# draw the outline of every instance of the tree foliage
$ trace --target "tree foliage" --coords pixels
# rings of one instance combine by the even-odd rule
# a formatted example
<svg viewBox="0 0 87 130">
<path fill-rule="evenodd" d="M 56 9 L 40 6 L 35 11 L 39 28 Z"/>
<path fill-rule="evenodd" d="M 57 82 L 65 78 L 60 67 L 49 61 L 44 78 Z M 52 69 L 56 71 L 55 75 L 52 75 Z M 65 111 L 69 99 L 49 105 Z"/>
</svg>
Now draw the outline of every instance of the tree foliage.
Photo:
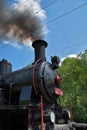
<svg viewBox="0 0 87 130">
<path fill-rule="evenodd" d="M 64 96 L 61 98 L 60 99 L 61 105 L 68 108 L 68 109 L 72 109 L 73 120 L 79 122 L 87 122 L 87 51 L 86 49 L 84 53 L 80 53 L 77 57 L 78 58 L 66 58 L 62 63 L 59 69 L 58 68 L 58 73 L 61 75 L 62 79 L 62 88 L 64 92 Z"/>
</svg>

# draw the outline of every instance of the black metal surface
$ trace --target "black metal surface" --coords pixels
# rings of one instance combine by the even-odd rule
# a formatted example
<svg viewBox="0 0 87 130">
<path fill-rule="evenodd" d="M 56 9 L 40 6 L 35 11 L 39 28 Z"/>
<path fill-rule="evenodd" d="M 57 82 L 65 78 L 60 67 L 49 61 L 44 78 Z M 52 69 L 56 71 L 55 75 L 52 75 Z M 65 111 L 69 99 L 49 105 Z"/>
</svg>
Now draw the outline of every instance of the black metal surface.
<svg viewBox="0 0 87 130">
<path fill-rule="evenodd" d="M 27 110 L 25 110 L 21 109 L 16 111 L 17 110 L 6 109 L 8 110 L 3 109 L 1 110 L 0 111 L 0 130 L 27 130 Z"/>
<path fill-rule="evenodd" d="M 47 42 L 46 42 L 43 40 L 37 40 L 35 41 L 34 41 L 32 45 L 35 51 L 35 61 L 40 58 L 41 58 L 42 61 L 46 60 L 45 53 L 45 47 L 47 47 Z"/>
<path fill-rule="evenodd" d="M 41 40 L 36 40 L 38 41 L 34 41 L 32 46 L 34 47 L 35 55 L 35 60 L 31 67 L 28 66 L 20 70 L 13 72 L 7 73 L 7 72 L 3 75 L 0 76 L 0 98 L 1 98 L 0 105 L 0 130 L 16 130 L 14 129 L 23 130 L 21 129 L 26 130 L 28 121 L 28 117 L 27 116 L 29 108 L 33 107 L 33 106 L 37 108 L 39 103 L 40 106 L 40 98 L 41 94 L 43 97 L 43 101 L 44 105 L 49 107 L 50 105 L 50 111 L 52 106 L 53 105 L 58 97 L 59 96 L 55 94 L 54 89 L 55 87 L 59 87 L 59 84 L 55 81 L 56 75 L 57 77 L 56 67 L 52 64 L 46 61 L 45 52 L 45 47 L 47 47 L 47 43 L 45 41 Z M 31 119 L 33 123 L 39 120 L 39 122 L 38 127 L 40 124 L 40 109 L 33 111 L 32 109 L 31 114 Z M 12 127 L 15 125 L 16 125 L 14 128 Z M 3 125 L 6 123 L 6 126 Z M 19 124 L 19 127 L 16 126 Z M 6 122 L 8 119 L 8 123 Z M 8 129 L 5 128 L 7 127 Z"/>
</svg>

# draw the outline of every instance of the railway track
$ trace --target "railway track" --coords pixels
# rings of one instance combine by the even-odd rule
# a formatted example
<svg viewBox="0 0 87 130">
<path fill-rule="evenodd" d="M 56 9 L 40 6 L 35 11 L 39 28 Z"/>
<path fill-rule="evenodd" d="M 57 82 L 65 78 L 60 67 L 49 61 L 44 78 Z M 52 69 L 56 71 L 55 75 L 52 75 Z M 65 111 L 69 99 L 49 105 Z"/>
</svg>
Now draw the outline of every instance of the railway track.
<svg viewBox="0 0 87 130">
<path fill-rule="evenodd" d="M 87 124 L 85 123 L 78 123 L 72 122 L 68 124 L 55 124 L 55 130 L 87 130 Z"/>
</svg>

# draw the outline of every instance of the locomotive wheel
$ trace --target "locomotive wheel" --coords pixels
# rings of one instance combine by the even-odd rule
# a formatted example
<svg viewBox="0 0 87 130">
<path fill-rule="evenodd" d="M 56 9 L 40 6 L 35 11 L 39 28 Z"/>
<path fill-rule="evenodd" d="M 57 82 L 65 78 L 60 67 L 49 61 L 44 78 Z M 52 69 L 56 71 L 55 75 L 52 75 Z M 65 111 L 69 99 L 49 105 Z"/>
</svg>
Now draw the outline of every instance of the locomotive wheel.
<svg viewBox="0 0 87 130">
<path fill-rule="evenodd" d="M 47 123 L 46 124 L 46 130 L 54 130 L 54 124 L 49 122 Z"/>
</svg>

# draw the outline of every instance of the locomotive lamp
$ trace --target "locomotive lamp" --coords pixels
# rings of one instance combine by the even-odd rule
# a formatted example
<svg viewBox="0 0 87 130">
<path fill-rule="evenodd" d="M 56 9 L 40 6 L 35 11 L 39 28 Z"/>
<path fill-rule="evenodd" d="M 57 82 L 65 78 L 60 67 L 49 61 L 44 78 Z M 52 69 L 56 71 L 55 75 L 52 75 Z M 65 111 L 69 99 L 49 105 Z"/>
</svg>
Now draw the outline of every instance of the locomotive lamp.
<svg viewBox="0 0 87 130">
<path fill-rule="evenodd" d="M 51 60 L 53 68 L 56 69 L 57 69 L 60 62 L 60 58 L 57 56 L 51 56 Z"/>
</svg>

